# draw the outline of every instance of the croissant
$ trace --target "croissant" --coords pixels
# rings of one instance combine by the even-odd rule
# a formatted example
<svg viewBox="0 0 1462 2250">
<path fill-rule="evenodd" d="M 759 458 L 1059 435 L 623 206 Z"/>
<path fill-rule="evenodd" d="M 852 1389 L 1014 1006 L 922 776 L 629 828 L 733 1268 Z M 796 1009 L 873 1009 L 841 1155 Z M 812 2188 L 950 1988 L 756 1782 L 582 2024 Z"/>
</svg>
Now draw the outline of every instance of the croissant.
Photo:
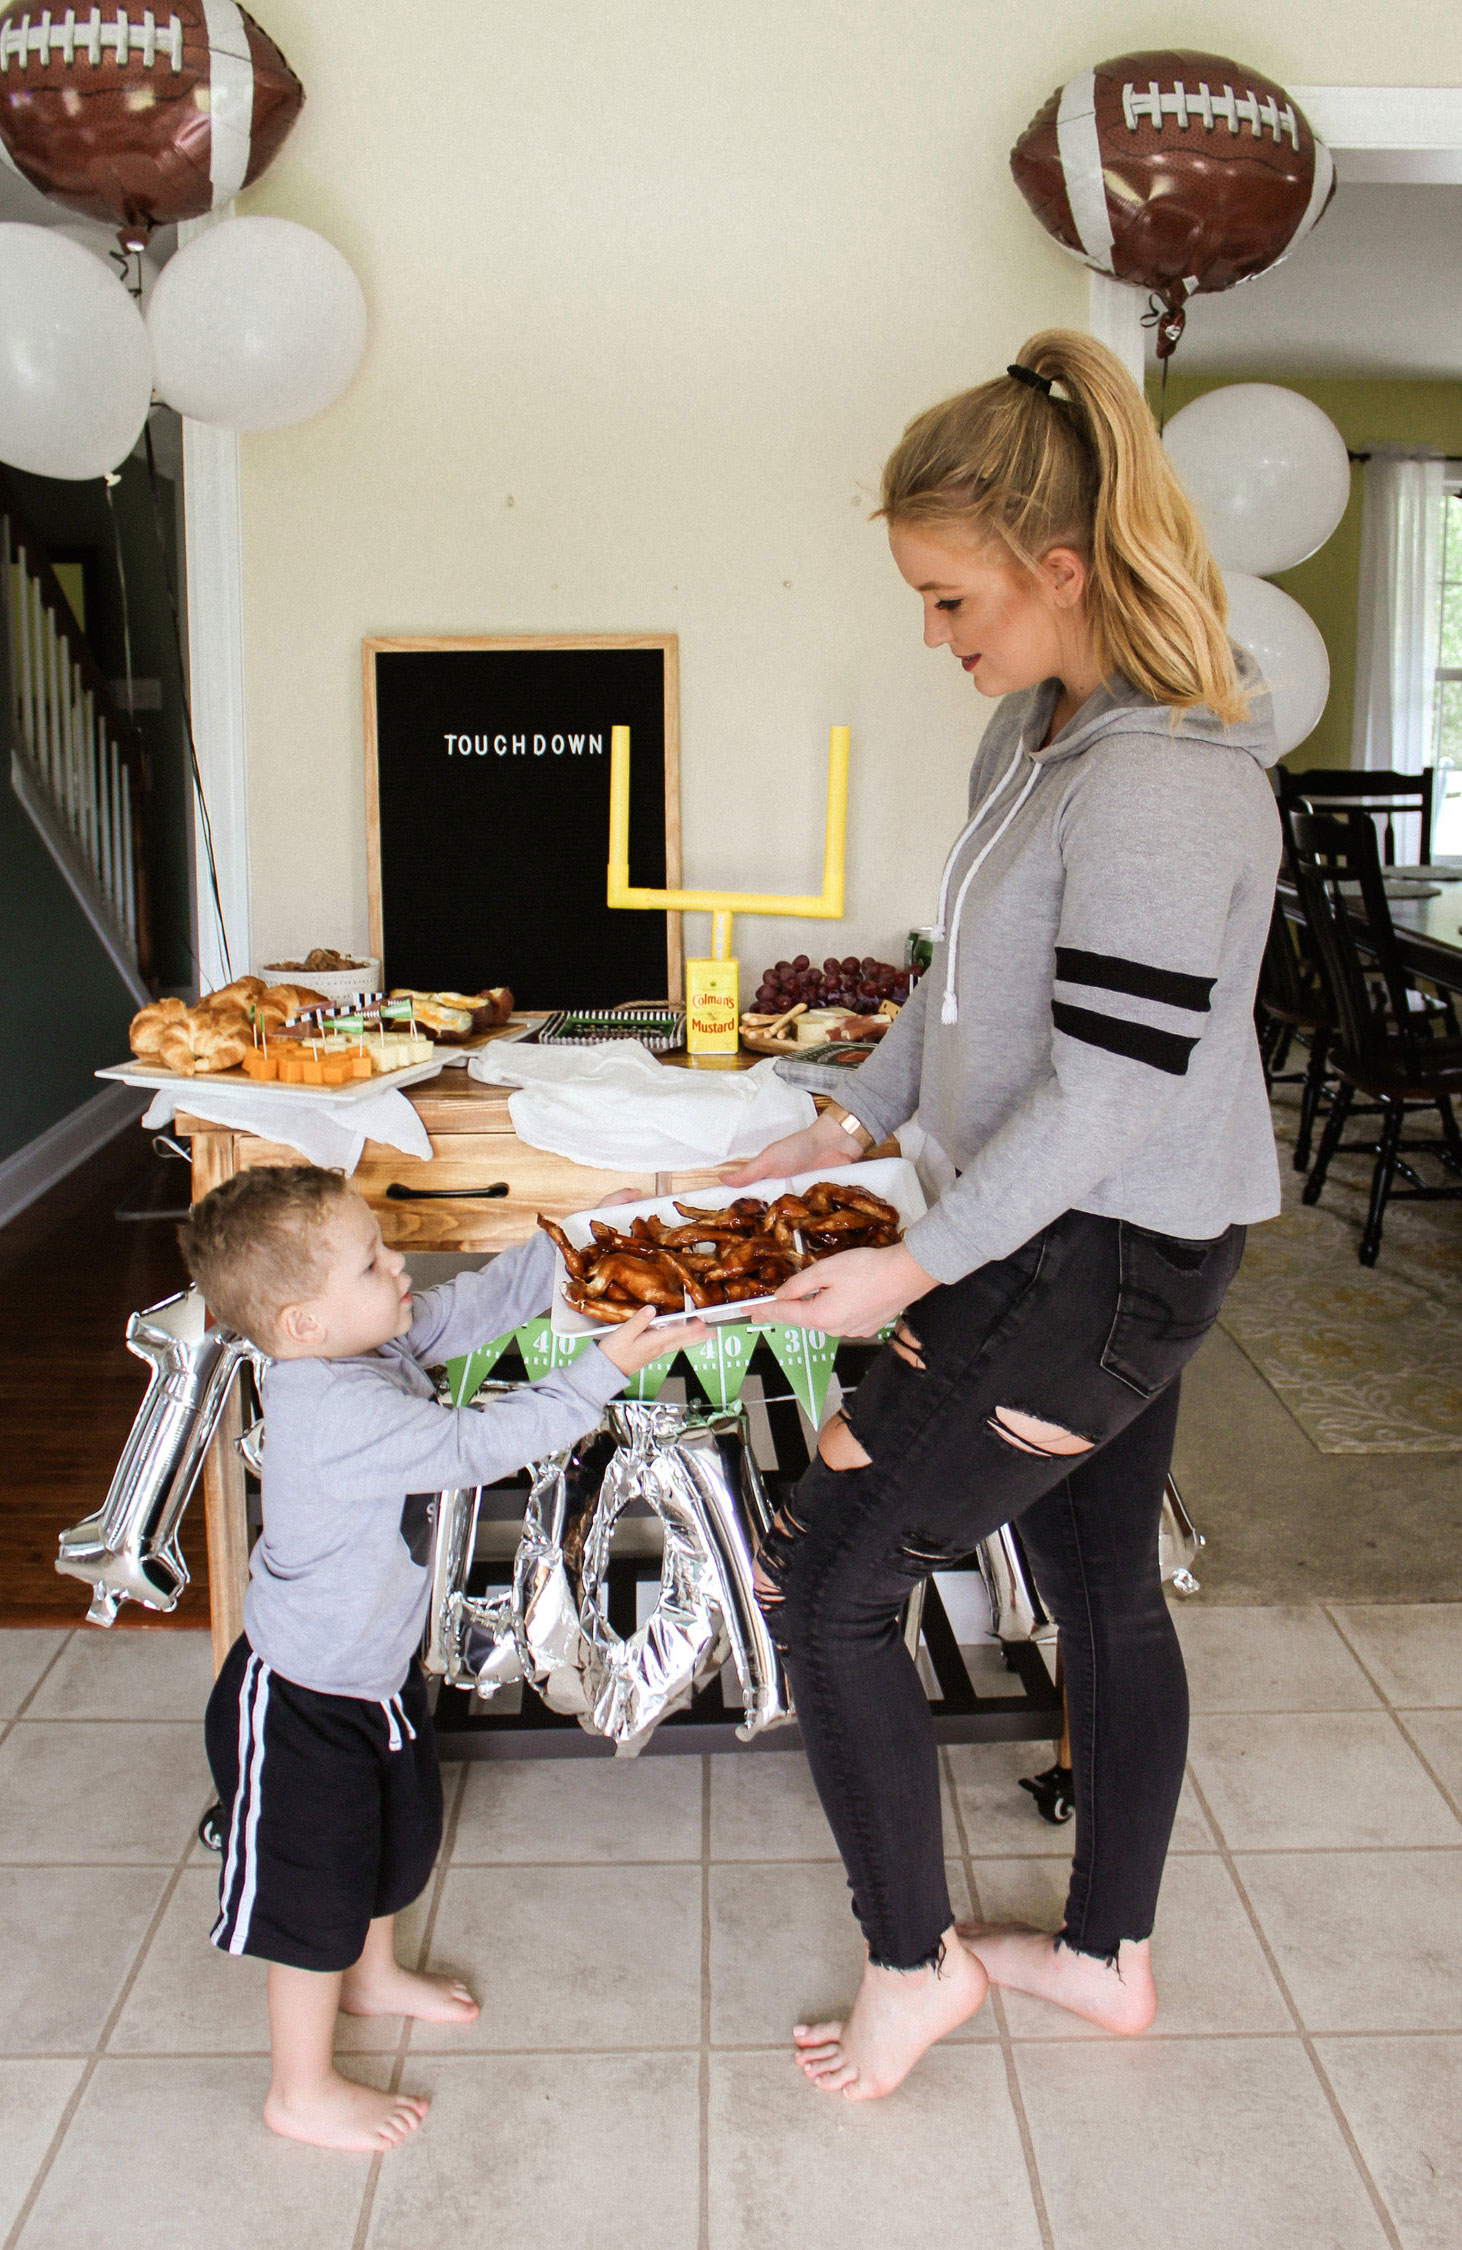
<svg viewBox="0 0 1462 2250">
<path fill-rule="evenodd" d="M 167 1032 L 185 1021 L 188 1015 L 187 1006 L 179 999 L 170 997 L 143 1007 L 133 1018 L 129 1028 L 129 1044 L 134 1055 L 145 1057 L 156 1055 Z"/>
<path fill-rule="evenodd" d="M 251 1049 L 252 1040 L 240 1017 L 235 1021 L 212 1019 L 206 1014 L 190 1012 L 184 1022 L 171 1028 L 162 1041 L 158 1059 L 168 1068 L 184 1076 L 224 1071 L 236 1067 Z"/>
<path fill-rule="evenodd" d="M 196 1003 L 189 1012 L 190 1020 L 196 1022 L 245 1024 L 248 1019 L 248 1003 L 233 994 L 210 994 Z"/>
<path fill-rule="evenodd" d="M 251 974 L 234 979 L 228 984 L 204 996 L 199 1004 L 212 1004 L 233 1000 L 245 1006 L 262 996 L 267 988 L 265 980 Z"/>
<path fill-rule="evenodd" d="M 291 984 L 278 984 L 266 988 L 262 995 L 263 1002 L 282 1009 L 287 1019 L 308 1009 L 331 1005 L 326 996 L 310 988 Z"/>
</svg>

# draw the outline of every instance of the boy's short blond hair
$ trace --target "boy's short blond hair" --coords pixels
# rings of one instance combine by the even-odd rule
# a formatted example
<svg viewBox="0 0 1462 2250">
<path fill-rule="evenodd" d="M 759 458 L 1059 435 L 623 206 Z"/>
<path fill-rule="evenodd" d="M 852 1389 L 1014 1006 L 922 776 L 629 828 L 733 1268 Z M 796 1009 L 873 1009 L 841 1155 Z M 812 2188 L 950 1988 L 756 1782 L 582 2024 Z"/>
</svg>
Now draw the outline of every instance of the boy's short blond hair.
<svg viewBox="0 0 1462 2250">
<path fill-rule="evenodd" d="M 178 1231 L 179 1245 L 189 1273 L 216 1319 L 246 1336 L 264 1351 L 274 1349 L 278 1316 L 285 1306 L 317 1294 L 327 1277 L 321 1228 L 354 1192 L 340 1173 L 307 1164 L 246 1170 L 221 1184 L 198 1202 Z"/>
</svg>

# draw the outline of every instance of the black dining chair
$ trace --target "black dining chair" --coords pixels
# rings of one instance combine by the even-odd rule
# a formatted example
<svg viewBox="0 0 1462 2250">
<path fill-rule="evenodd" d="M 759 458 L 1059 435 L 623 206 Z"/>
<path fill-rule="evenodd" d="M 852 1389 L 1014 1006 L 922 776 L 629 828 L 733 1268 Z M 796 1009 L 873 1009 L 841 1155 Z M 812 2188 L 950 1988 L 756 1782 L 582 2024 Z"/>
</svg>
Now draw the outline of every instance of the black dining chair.
<svg viewBox="0 0 1462 2250">
<path fill-rule="evenodd" d="M 1375 1157 L 1368 1214 L 1358 1250 L 1361 1264 L 1376 1264 L 1385 1210 L 1390 1198 L 1431 1201 L 1462 1200 L 1462 1136 L 1452 1104 L 1462 1093 L 1462 1038 L 1437 1034 L 1432 1016 L 1415 1012 L 1387 901 L 1374 824 L 1366 811 L 1353 810 L 1339 818 L 1292 810 L 1289 823 L 1294 876 L 1338 1026 L 1327 1060 L 1338 1084 L 1302 1198 L 1312 1206 L 1322 1194 L 1331 1161 L 1342 1145 L 1372 1149 Z M 1379 1141 L 1342 1144 L 1342 1133 L 1358 1092 L 1380 1110 Z M 1459 1184 L 1428 1187 L 1406 1158 L 1421 1152 L 1437 1157 Z M 1438 1109 L 1442 1136 L 1421 1140 L 1405 1137 L 1407 1115 L 1424 1106 Z M 1360 905 L 1370 966 L 1362 962 L 1351 908 Z M 1378 1008 L 1371 979 L 1379 975 L 1385 1004 Z M 1398 1171 L 1409 1185 L 1394 1186 Z"/>
<path fill-rule="evenodd" d="M 1266 1091 L 1278 1084 L 1302 1085 L 1299 1119 L 1292 1159 L 1295 1170 L 1306 1171 L 1310 1163 L 1313 1131 L 1327 1077 L 1327 1058 L 1336 1027 L 1334 1016 L 1320 974 L 1307 949 L 1305 937 L 1277 898 L 1260 970 L 1255 1012 Z M 1285 1071 L 1290 1048 L 1296 1038 L 1309 1047 L 1306 1065 L 1302 1071 Z"/>
<path fill-rule="evenodd" d="M 1281 811 L 1294 807 L 1313 810 L 1364 809 L 1378 822 L 1384 817 L 1382 848 L 1385 866 L 1396 865 L 1395 814 L 1418 812 L 1420 819 L 1419 864 L 1430 864 L 1434 774 L 1431 766 L 1409 775 L 1391 770 L 1361 771 L 1323 768 L 1294 771 L 1281 766 L 1276 769 Z"/>
</svg>

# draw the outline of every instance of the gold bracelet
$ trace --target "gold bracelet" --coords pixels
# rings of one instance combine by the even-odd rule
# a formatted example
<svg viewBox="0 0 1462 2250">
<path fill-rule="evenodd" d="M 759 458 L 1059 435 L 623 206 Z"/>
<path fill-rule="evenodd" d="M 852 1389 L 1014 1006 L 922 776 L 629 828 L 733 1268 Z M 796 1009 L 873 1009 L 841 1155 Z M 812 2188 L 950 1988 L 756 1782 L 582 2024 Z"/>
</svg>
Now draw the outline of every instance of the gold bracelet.
<svg viewBox="0 0 1462 2250">
<path fill-rule="evenodd" d="M 861 1155 L 875 1144 L 875 1135 L 845 1107 L 831 1102 L 824 1114 L 830 1117 L 856 1144 Z"/>
</svg>

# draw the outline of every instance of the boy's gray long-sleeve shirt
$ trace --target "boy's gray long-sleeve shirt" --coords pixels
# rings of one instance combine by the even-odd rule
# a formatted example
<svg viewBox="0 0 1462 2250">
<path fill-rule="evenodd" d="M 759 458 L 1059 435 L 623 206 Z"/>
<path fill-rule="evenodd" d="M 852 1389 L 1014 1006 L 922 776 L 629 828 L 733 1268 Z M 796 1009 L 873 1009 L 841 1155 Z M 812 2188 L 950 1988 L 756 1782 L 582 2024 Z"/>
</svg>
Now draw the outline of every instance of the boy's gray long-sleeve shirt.
<svg viewBox="0 0 1462 2250">
<path fill-rule="evenodd" d="M 552 1291 L 552 1247 L 541 1232 L 533 1241 L 416 1298 L 409 1334 L 359 1358 L 277 1360 L 264 1377 L 263 1530 L 252 1552 L 244 1629 L 255 1652 L 284 1678 L 320 1692 L 384 1701 L 400 1689 L 423 1630 L 429 1596 L 427 1498 L 439 1491 L 486 1484 L 568 1445 L 591 1430 L 626 1379 L 594 1345 L 568 1368 L 496 1399 L 482 1411 L 438 1405 L 427 1370 L 543 1312 Z"/>
<path fill-rule="evenodd" d="M 836 1096 L 880 1139 L 916 1115 L 961 1175 L 906 1235 L 909 1251 L 936 1280 L 947 1283 L 1010 1253 L 1069 1208 L 1121 1218 L 1169 1235 L 1203 1240 L 1279 1212 L 1278 1169 L 1251 1010 L 1270 919 L 1281 845 L 1277 810 L 1263 769 L 1277 759 L 1269 698 L 1250 657 L 1234 651 L 1252 703 L 1249 720 L 1227 728 L 1206 708 L 1179 717 L 1116 677 L 1093 695 L 1049 746 L 1041 747 L 1059 691 L 1056 681 L 1003 700 L 984 734 L 971 775 L 970 822 L 947 869 L 948 936 L 936 942 L 932 964 L 875 1055 L 836 1088 Z"/>
</svg>

